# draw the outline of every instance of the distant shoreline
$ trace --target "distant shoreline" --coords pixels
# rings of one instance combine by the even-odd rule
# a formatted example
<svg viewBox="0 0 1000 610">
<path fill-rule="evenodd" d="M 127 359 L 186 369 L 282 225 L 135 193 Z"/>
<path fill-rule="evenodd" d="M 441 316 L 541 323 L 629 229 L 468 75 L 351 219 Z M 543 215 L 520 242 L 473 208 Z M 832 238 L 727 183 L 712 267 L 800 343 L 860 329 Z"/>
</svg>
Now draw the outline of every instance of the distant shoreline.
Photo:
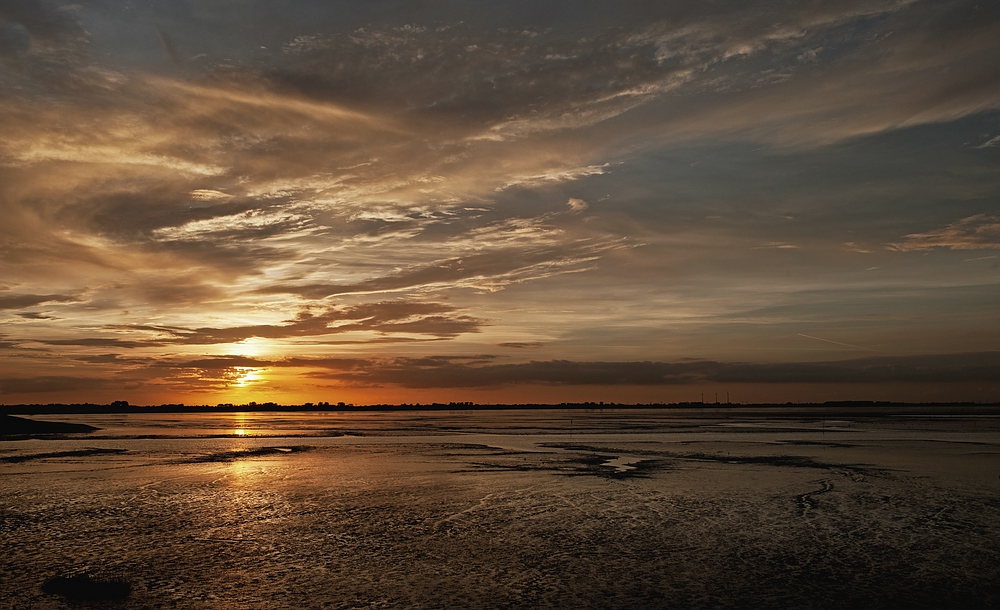
<svg viewBox="0 0 1000 610">
<path fill-rule="evenodd" d="M 17 415 L 93 414 L 194 413 L 251 413 L 284 412 L 333 413 L 465 411 L 540 410 L 617 410 L 632 409 L 689 412 L 703 415 L 748 414 L 760 413 L 817 415 L 825 413 L 851 414 L 861 416 L 900 415 L 1000 415 L 1000 402 L 987 403 L 959 402 L 948 403 L 940 402 L 917 403 L 876 401 L 837 401 L 820 403 L 762 403 L 740 404 L 687 402 L 646 404 L 628 403 L 595 403 L 591 402 L 548 404 L 537 403 L 507 404 L 445 403 L 417 404 L 380 404 L 359 406 L 322 404 L 282 405 L 274 403 L 207 405 L 170 404 L 142 406 L 120 402 L 109 404 L 80 403 L 68 404 L 34 404 L 0 405 L 0 414 Z"/>
</svg>

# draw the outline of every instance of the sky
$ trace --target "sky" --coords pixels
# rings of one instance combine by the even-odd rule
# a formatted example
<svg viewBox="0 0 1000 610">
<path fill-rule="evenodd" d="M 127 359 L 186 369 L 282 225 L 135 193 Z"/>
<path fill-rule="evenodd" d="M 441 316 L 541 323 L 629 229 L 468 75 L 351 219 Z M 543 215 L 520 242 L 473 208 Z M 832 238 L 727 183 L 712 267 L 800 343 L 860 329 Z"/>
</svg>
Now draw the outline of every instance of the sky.
<svg viewBox="0 0 1000 610">
<path fill-rule="evenodd" d="M 223 0 L 0 0 L 0 404 L 128 400 L 132 404 L 527 402 L 823 401 L 827 400 L 1000 401 L 1000 3 L 926 0 L 532 1 L 371 0 L 367 2 Z"/>
</svg>

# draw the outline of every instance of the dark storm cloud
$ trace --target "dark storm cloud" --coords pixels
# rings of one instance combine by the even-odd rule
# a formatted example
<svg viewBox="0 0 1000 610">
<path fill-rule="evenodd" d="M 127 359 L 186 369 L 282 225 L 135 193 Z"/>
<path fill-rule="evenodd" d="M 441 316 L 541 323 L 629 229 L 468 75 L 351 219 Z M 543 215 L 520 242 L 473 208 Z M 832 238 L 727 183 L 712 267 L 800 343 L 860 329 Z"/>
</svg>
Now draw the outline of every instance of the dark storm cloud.
<svg viewBox="0 0 1000 610">
<path fill-rule="evenodd" d="M 709 361 L 659 362 L 585 362 L 561 360 L 506 364 L 479 364 L 451 358 L 415 358 L 375 359 L 362 363 L 352 360 L 327 362 L 302 359 L 294 361 L 295 365 L 334 369 L 338 372 L 314 373 L 315 377 L 335 379 L 350 384 L 373 385 L 396 385 L 413 388 L 452 387 L 491 387 L 522 384 L 579 385 L 676 385 L 710 383 L 877 383 L 908 382 L 913 383 L 1000 382 L 1000 352 L 870 358 L 829 362 L 758 364 Z"/>
</svg>

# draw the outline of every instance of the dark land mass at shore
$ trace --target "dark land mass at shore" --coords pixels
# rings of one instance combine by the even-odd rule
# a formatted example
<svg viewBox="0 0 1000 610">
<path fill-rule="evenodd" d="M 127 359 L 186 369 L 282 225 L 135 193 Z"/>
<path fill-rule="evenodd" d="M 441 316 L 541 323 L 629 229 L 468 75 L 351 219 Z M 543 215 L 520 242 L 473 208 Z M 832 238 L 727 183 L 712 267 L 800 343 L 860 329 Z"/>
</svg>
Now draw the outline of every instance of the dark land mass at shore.
<svg viewBox="0 0 1000 610">
<path fill-rule="evenodd" d="M 84 424 L 41 421 L 12 416 L 0 412 L 0 437 L 23 435 L 81 433 L 92 432 L 98 430 L 96 427 Z"/>
<path fill-rule="evenodd" d="M 452 411 L 538 410 L 568 410 L 575 409 L 598 410 L 641 409 L 672 410 L 706 417 L 737 415 L 771 415 L 820 416 L 826 414 L 866 416 L 913 414 L 918 415 L 955 415 L 959 414 L 1000 415 L 1000 403 L 952 402 L 909 403 L 882 401 L 832 401 L 821 403 L 709 403 L 693 402 L 644 404 L 591 402 L 548 404 L 479 404 L 468 402 L 409 404 L 379 404 L 359 406 L 343 404 L 311 403 L 296 405 L 284 405 L 271 402 L 262 403 L 202 405 L 168 404 L 142 406 L 132 405 L 125 401 L 117 401 L 109 404 L 84 403 L 0 405 L 0 415 L 70 414 L 151 413 L 260 412 L 337 412 Z M 55 429 L 51 432 L 68 432 Z"/>
</svg>

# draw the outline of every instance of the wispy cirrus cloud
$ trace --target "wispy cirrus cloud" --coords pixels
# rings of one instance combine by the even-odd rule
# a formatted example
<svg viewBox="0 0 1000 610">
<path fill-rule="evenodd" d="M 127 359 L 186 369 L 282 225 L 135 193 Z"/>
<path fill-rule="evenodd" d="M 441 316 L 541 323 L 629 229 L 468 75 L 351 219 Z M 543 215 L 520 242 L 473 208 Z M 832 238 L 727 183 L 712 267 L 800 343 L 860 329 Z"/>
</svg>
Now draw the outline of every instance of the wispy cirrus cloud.
<svg viewBox="0 0 1000 610">
<path fill-rule="evenodd" d="M 582 270 L 602 252 L 617 246 L 616 244 L 580 244 L 572 247 L 499 248 L 485 254 L 472 253 L 466 256 L 434 261 L 427 264 L 415 265 L 391 274 L 363 280 L 350 284 L 273 284 L 257 290 L 263 294 L 293 294 L 312 299 L 355 293 L 378 293 L 408 290 L 432 290 L 450 288 L 469 288 L 488 291 L 495 291 L 510 283 L 542 278 L 557 274 Z"/>
<path fill-rule="evenodd" d="M 349 384 L 372 385 L 397 385 L 413 388 L 456 387 L 489 387 L 528 384 L 581 385 L 683 385 L 713 383 L 745 383 L 768 384 L 815 383 L 966 382 L 995 382 L 1000 379 L 1000 352 L 884 357 L 821 362 L 744 363 L 694 360 L 681 362 L 633 361 L 612 362 L 559 360 L 516 363 L 496 363 L 493 356 L 365 359 L 297 359 L 275 362 L 271 366 L 323 369 L 330 371 L 310 373 L 312 377 L 330 379 Z"/>
<path fill-rule="evenodd" d="M 447 338 L 478 331 L 484 321 L 458 312 L 455 307 L 438 303 L 395 301 L 385 301 L 376 303 L 328 309 L 320 313 L 305 311 L 281 323 L 223 327 L 207 327 L 189 328 L 174 326 L 144 325 L 126 325 L 108 329 L 150 335 L 147 345 L 201 345 L 239 342 L 252 338 L 275 339 L 289 339 L 326 336 L 365 331 L 383 334 L 413 334 Z M 89 339 L 89 341 L 109 341 L 108 345 L 126 346 L 119 338 L 107 339 Z M 58 340 L 48 340 L 48 344 L 60 344 Z"/>
<path fill-rule="evenodd" d="M 921 233 L 908 234 L 903 241 L 887 245 L 889 249 L 902 252 L 913 251 L 923 251 L 939 248 L 958 250 L 1000 249 L 1000 217 L 984 214 L 977 214 L 950 224 L 943 228 Z"/>
</svg>

